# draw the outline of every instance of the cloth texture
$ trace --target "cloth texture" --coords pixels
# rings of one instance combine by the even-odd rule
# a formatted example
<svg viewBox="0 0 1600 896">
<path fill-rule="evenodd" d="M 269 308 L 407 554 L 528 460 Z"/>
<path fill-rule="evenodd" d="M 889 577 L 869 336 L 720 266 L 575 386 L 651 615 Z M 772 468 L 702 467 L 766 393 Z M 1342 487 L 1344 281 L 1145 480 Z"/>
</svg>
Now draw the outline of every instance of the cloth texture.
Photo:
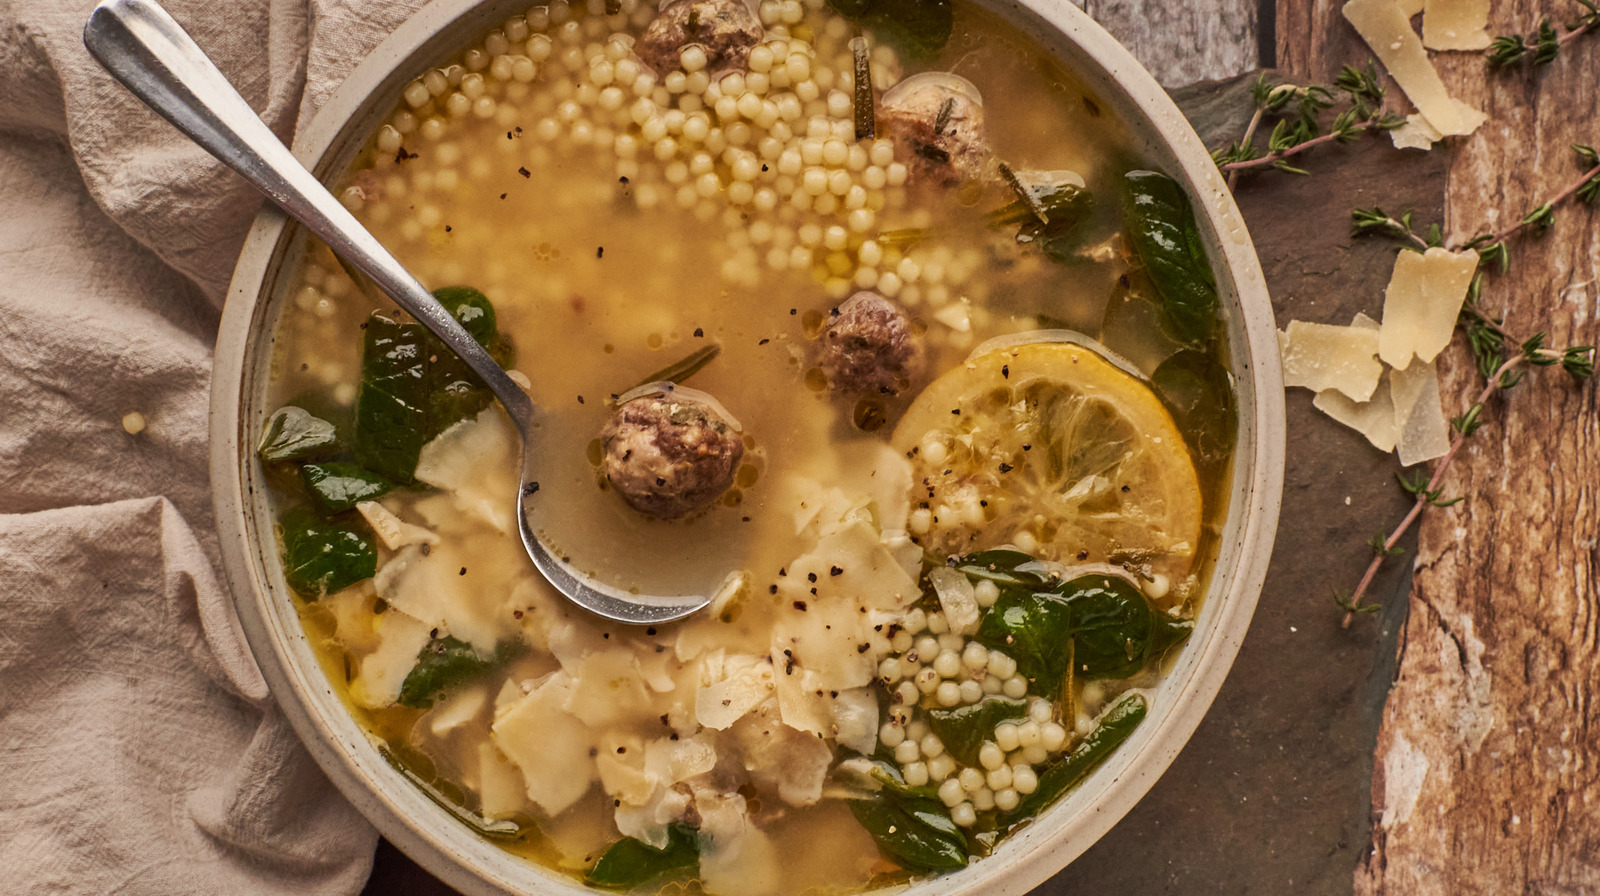
<svg viewBox="0 0 1600 896">
<path fill-rule="evenodd" d="M 121 88 L 89 57 L 80 37 L 94 0 L 0 0 L 0 76 L 10 95 L 0 103 L 0 612 L 0 892 L 33 894 L 350 893 L 360 890 L 370 870 L 377 834 L 325 779 L 278 712 L 242 639 L 220 571 L 208 475 L 208 401 L 215 330 L 237 252 L 261 200 L 250 188 Z M 289 141 L 362 57 L 422 0 L 166 0 L 165 4 L 279 136 Z M 123 422 L 130 412 L 142 416 L 146 428 L 130 434 Z"/>
</svg>

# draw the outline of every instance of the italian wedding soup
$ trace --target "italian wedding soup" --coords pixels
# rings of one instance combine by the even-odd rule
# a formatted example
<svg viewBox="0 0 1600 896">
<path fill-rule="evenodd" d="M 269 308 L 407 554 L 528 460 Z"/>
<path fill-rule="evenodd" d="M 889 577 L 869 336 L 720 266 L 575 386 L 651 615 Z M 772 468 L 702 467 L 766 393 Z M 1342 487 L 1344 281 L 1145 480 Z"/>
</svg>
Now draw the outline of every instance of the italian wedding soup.
<svg viewBox="0 0 1600 896">
<path fill-rule="evenodd" d="M 539 408 L 538 491 L 530 523 L 564 558 L 600 580 L 653 595 L 711 583 L 712 604 L 684 621 L 650 627 L 609 623 L 567 602 L 534 571 L 517 536 L 519 435 L 483 385 L 423 327 L 353 279 L 323 246 L 308 245 L 275 344 L 272 413 L 256 450 L 273 484 L 283 571 L 326 672 L 386 757 L 458 819 L 509 850 L 601 889 L 742 894 L 860 891 L 948 872 L 981 858 L 1082 780 L 1141 724 L 1166 658 L 1191 633 L 1224 506 L 1235 415 L 1214 280 L 1184 188 L 1139 156 L 1129 131 L 1075 77 L 995 16 L 958 0 L 594 0 L 531 6 L 414 80 L 340 183 L 341 198 L 527 390 Z"/>
</svg>

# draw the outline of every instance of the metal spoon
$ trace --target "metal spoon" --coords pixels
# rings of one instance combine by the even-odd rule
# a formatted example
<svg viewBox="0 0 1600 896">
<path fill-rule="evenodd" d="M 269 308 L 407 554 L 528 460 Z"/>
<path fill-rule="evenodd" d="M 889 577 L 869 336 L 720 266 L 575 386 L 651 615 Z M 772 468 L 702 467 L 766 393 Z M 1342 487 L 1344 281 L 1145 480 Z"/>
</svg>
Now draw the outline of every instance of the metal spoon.
<svg viewBox="0 0 1600 896">
<path fill-rule="evenodd" d="M 526 551 L 539 571 L 568 598 L 591 612 L 614 621 L 637 624 L 662 623 L 682 618 L 709 604 L 719 583 L 693 595 L 641 595 L 594 580 L 551 550 L 530 527 L 529 506 L 539 489 L 533 475 L 539 411 L 529 397 L 435 298 L 295 159 L 175 20 L 153 0 L 106 0 L 93 11 L 84 30 L 85 44 L 97 61 L 129 90 L 207 151 L 235 170 L 291 217 L 296 219 L 436 335 L 476 373 L 500 400 L 522 437 L 523 449 L 518 499 L 519 532 Z"/>
</svg>

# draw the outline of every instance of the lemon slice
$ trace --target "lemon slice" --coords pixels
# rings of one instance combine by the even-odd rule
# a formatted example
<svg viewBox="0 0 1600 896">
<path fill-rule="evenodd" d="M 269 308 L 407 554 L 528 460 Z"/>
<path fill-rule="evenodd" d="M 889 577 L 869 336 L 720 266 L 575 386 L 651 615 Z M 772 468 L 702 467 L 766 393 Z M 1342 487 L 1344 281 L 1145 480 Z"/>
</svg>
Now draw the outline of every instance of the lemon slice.
<svg viewBox="0 0 1600 896">
<path fill-rule="evenodd" d="M 1201 534 L 1203 498 L 1189 451 L 1170 415 L 1148 386 L 1082 345 L 1054 342 L 1009 346 L 978 355 L 934 381 L 914 402 L 896 428 L 892 444 L 912 460 L 915 470 L 913 505 L 928 511 L 913 517 L 913 533 L 925 548 L 951 554 L 1010 544 L 1021 546 L 1043 559 L 1072 564 L 1107 563 L 1124 566 L 1149 579 L 1161 574 L 1176 585 L 1190 572 Z"/>
</svg>

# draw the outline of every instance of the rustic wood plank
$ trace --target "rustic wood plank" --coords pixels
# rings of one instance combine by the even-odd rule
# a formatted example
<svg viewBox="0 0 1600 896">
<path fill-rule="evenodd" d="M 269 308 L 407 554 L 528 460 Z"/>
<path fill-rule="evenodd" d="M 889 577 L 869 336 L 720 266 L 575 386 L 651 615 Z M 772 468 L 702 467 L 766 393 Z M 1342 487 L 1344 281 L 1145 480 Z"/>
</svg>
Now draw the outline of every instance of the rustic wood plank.
<svg viewBox="0 0 1600 896">
<path fill-rule="evenodd" d="M 1342 17 L 1341 10 L 1345 0 L 1278 0 L 1276 10 L 1277 68 L 1289 75 L 1313 83 L 1331 83 L 1344 64 L 1360 64 L 1373 55 Z"/>
<path fill-rule="evenodd" d="M 1255 69 L 1260 59 L 1256 0 L 1187 0 L 1162 3 L 1119 0 L 1072 0 L 1134 53 L 1164 87 L 1173 88 L 1205 80 L 1221 80 Z"/>
<path fill-rule="evenodd" d="M 1410 614 L 1376 752 L 1373 842 L 1355 881 L 1357 894 L 1591 894 L 1600 891 L 1600 557 L 1595 540 L 1600 517 L 1600 414 L 1594 386 L 1576 386 L 1560 371 L 1539 372 L 1488 411 L 1488 421 L 1453 467 L 1446 489 L 1467 499 L 1451 510 L 1429 512 L 1422 527 Z M 1491 75 L 1477 54 L 1437 54 L 1444 81 L 1461 99 L 1490 113 L 1490 124 L 1452 150 L 1445 228 L 1456 239 L 1511 222 L 1580 174 L 1568 144 L 1600 141 L 1600 42 L 1588 38 L 1569 47 L 1560 60 L 1540 73 Z M 1510 275 L 1493 277 L 1485 293 L 1485 308 L 1504 312 L 1513 334 L 1548 330 L 1554 345 L 1600 342 L 1595 310 L 1600 274 L 1600 218 L 1592 207 L 1558 210 L 1554 229 L 1543 240 L 1516 239 Z M 1463 349 L 1455 348 L 1440 364 L 1448 406 L 1462 409 L 1482 385 Z M 1492 32 L 1531 31 L 1542 15 L 1566 15 L 1560 4 L 1511 0 L 1495 3 Z"/>
</svg>

